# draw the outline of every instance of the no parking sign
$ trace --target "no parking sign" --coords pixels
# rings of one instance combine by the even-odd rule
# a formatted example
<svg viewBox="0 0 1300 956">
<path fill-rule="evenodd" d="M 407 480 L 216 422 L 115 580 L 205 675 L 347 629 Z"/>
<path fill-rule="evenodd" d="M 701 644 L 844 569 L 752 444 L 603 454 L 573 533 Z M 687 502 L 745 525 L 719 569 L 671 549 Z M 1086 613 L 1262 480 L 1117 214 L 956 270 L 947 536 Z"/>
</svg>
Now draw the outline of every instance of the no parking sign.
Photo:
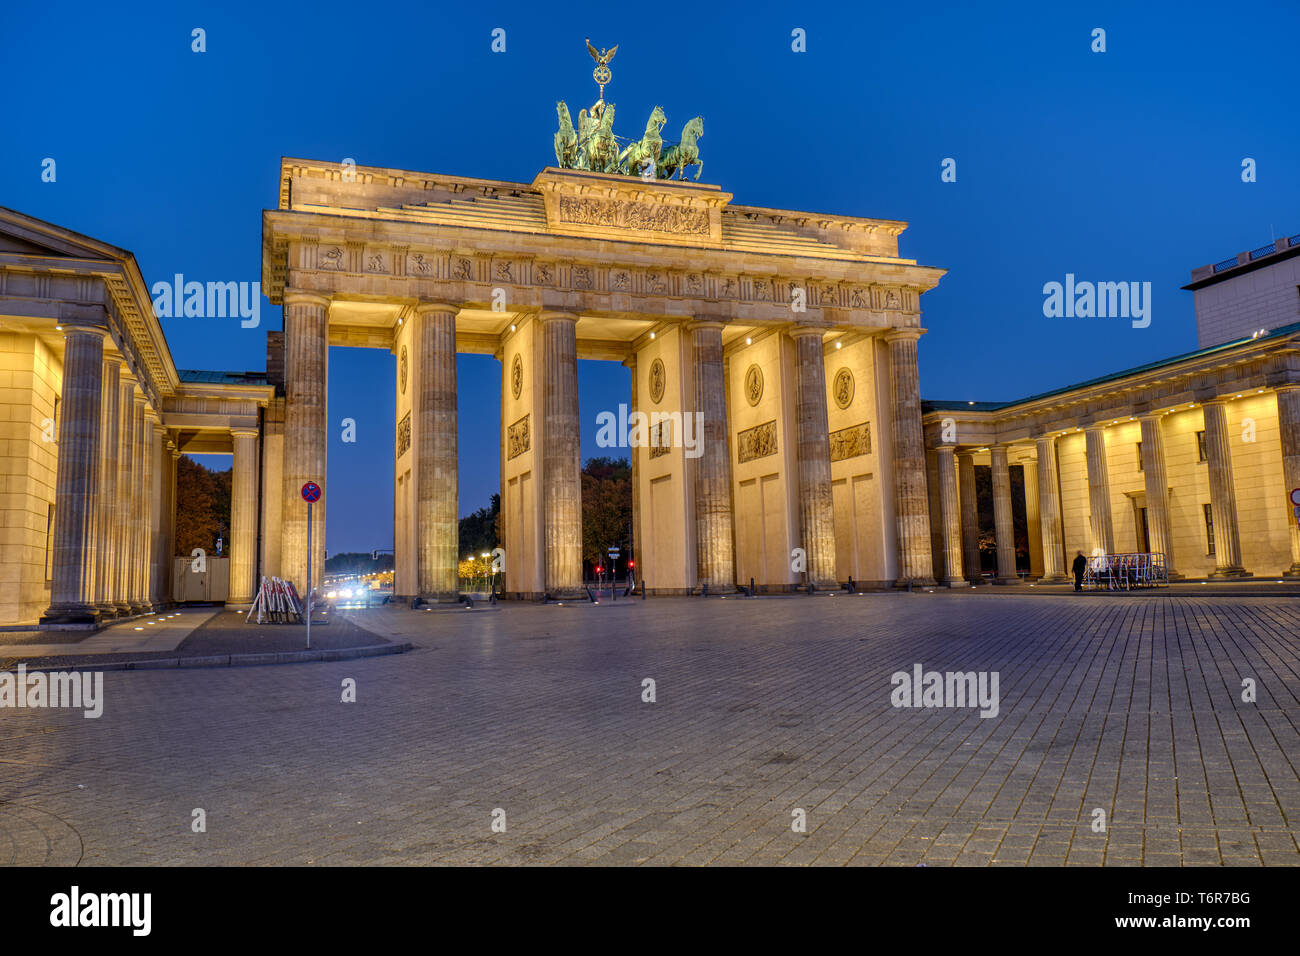
<svg viewBox="0 0 1300 956">
<path fill-rule="evenodd" d="M 1294 507 L 1293 512 L 1298 524 L 1300 524 L 1300 488 L 1295 488 L 1290 493 L 1290 500 Z"/>
</svg>

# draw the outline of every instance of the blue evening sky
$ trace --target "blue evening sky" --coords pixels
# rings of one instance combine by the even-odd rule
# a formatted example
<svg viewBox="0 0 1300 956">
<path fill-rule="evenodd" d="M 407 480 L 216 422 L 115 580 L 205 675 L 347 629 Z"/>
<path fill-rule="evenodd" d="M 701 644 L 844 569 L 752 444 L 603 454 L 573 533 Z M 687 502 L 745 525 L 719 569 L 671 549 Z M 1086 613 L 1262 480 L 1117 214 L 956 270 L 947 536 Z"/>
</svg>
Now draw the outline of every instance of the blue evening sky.
<svg viewBox="0 0 1300 956">
<path fill-rule="evenodd" d="M 1008 400 L 1196 348 L 1189 270 L 1300 231 L 1300 124 L 1296 123 L 1294 70 L 1300 11 L 1294 3 L 763 4 L 514 3 L 446 4 L 5 2 L 0 18 L 6 118 L 0 133 L 0 204 L 130 249 L 151 285 L 178 272 L 198 281 L 260 281 L 260 210 L 275 206 L 281 155 L 526 182 L 552 161 L 557 98 L 578 109 L 596 98 L 583 39 L 619 48 L 606 98 L 618 106 L 618 133 L 638 136 L 653 105 L 663 106 L 673 140 L 688 117 L 703 114 L 705 177 L 747 204 L 906 220 L 902 254 L 950 272 L 922 301 L 921 383 L 924 398 Z M 380 350 L 331 350 L 329 419 L 355 418 L 358 441 L 344 445 L 335 426 L 329 450 L 329 550 L 367 550 L 392 544 L 393 358 Z M 489 356 L 460 356 L 461 512 L 484 506 L 499 484 L 499 365 Z M 263 369 L 266 329 L 280 327 L 279 309 L 264 303 L 261 329 L 241 329 L 238 319 L 163 319 L 178 368 Z M 1154 297 L 1151 327 L 1133 330 L 1127 320 L 1044 318 L 1042 286 L 1069 273 L 1095 281 L 1150 281 Z M 616 363 L 581 362 L 583 459 L 596 454 L 594 417 L 628 399 L 628 373 Z M 940 182 L 940 163 L 957 159 L 957 182 Z M 206 30 L 207 53 L 190 52 L 194 27 Z M 806 30 L 807 53 L 791 52 L 791 30 Z M 1241 162 L 1256 159 L 1258 182 L 1242 183 Z M 506 30 L 506 53 L 491 53 L 491 32 Z M 57 182 L 40 180 L 46 157 L 57 161 Z M 1106 53 L 1090 51 L 1097 27 L 1106 29 Z"/>
</svg>

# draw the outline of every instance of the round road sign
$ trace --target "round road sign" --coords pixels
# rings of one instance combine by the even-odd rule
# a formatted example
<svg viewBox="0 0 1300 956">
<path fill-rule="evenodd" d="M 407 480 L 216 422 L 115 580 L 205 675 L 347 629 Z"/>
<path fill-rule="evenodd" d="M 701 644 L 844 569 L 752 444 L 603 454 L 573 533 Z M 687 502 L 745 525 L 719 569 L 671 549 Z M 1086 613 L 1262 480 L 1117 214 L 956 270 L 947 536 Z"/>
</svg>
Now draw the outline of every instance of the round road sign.
<svg viewBox="0 0 1300 956">
<path fill-rule="evenodd" d="M 1295 505 L 1300 506 L 1300 488 L 1295 488 L 1290 493 L 1290 499 L 1294 506 Z"/>
<path fill-rule="evenodd" d="M 321 495 L 321 488 L 317 483 L 309 481 L 302 486 L 301 493 L 304 500 L 310 503 L 320 500 Z"/>
</svg>

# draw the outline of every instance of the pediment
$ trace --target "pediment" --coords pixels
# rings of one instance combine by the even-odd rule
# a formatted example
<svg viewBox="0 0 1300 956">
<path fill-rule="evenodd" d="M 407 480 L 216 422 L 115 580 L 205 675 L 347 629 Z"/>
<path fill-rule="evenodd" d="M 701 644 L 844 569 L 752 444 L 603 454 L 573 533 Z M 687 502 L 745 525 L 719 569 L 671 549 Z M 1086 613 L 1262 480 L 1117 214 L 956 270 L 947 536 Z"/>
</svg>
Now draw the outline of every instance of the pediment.
<svg viewBox="0 0 1300 956">
<path fill-rule="evenodd" d="M 124 258 L 126 253 L 109 245 L 64 228 L 0 207 L 0 255 L 7 254 L 114 261 Z"/>
</svg>

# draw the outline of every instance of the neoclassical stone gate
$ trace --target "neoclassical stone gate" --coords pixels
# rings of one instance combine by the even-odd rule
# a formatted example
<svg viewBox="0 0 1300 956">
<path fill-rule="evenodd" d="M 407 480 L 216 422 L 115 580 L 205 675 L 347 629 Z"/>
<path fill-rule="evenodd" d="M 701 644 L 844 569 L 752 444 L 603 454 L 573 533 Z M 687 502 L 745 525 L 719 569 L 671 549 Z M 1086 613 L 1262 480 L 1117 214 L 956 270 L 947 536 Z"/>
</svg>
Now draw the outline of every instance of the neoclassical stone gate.
<svg viewBox="0 0 1300 956">
<path fill-rule="evenodd" d="M 582 586 L 577 359 L 617 360 L 632 369 L 632 411 L 662 414 L 646 445 L 629 449 L 634 471 L 634 549 L 651 592 L 725 591 L 750 580 L 770 590 L 846 581 L 887 584 L 932 581 L 929 515 L 917 374 L 920 298 L 944 273 L 897 255 L 904 223 L 742 206 L 716 186 L 548 168 L 527 185 L 286 158 L 282 164 L 280 208 L 263 213 L 263 288 L 284 310 L 284 408 L 267 410 L 266 454 L 282 453 L 281 468 L 265 468 L 263 569 L 302 582 L 309 558 L 298 488 L 326 473 L 328 346 L 387 348 L 396 358 L 394 537 L 398 594 L 453 599 L 457 581 L 457 352 L 491 353 L 502 362 L 501 483 L 508 594 L 521 597 L 570 594 Z M 685 448 L 681 415 L 703 415 L 699 449 Z M 325 508 L 318 508 L 312 579 L 322 572 Z"/>
</svg>

